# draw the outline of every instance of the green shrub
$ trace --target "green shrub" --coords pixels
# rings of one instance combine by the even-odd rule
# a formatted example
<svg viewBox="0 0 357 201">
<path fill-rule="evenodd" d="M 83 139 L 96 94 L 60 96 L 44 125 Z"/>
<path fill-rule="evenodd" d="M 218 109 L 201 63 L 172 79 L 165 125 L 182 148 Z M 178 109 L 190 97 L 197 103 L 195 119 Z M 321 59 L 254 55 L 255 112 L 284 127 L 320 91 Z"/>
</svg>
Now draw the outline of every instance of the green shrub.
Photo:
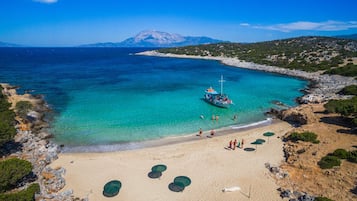
<svg viewBox="0 0 357 201">
<path fill-rule="evenodd" d="M 355 151 L 351 151 L 348 153 L 347 160 L 354 163 L 357 163 L 357 150 L 353 150 Z"/>
<path fill-rule="evenodd" d="M 7 100 L 7 99 L 0 91 L 0 112 L 8 110 L 11 105 Z"/>
<path fill-rule="evenodd" d="M 26 118 L 27 114 L 31 109 L 32 111 L 33 105 L 28 101 L 19 101 L 18 103 L 17 101 L 15 108 L 19 116 L 24 119 Z"/>
<path fill-rule="evenodd" d="M 0 194 L 0 201 L 35 201 L 35 194 L 40 192 L 40 189 L 39 184 L 35 183 L 36 184 L 31 184 L 27 189 L 14 193 L 4 194 Z"/>
<path fill-rule="evenodd" d="M 347 159 L 349 152 L 344 149 L 336 149 L 333 153 L 332 155 L 337 157 L 341 159 Z"/>
<path fill-rule="evenodd" d="M 318 165 L 319 165 L 321 169 L 329 169 L 335 166 L 340 166 L 341 162 L 339 158 L 335 156 L 326 156 L 322 158 L 321 159 L 318 163 Z"/>
<path fill-rule="evenodd" d="M 5 98 L 1 98 L 0 101 L 0 112 L 8 110 L 11 106 L 11 105 Z"/>
<path fill-rule="evenodd" d="M 347 86 L 340 91 L 339 93 L 343 94 L 344 95 L 357 95 L 357 85 L 349 85 L 351 86 Z"/>
<path fill-rule="evenodd" d="M 28 161 L 22 160 L 17 158 L 13 158 L 11 159 L 6 160 L 0 162 L 0 193 L 11 189 L 16 186 L 16 184 L 20 181 L 26 176 L 30 174 L 32 170 L 32 164 Z"/>
<path fill-rule="evenodd" d="M 315 197 L 315 201 L 335 201 L 326 197 Z"/>
<path fill-rule="evenodd" d="M 331 100 L 326 104 L 324 106 L 327 111 L 331 113 L 338 113 L 344 116 L 356 115 L 357 113 L 357 98 L 356 96 L 351 99 L 341 100 Z"/>
<path fill-rule="evenodd" d="M 319 142 L 317 139 L 317 135 L 315 133 L 306 131 L 307 132 L 300 133 L 294 132 L 289 136 L 286 138 L 289 140 L 296 142 L 300 140 L 301 141 L 316 143 L 320 143 Z"/>
<path fill-rule="evenodd" d="M 0 94 L 0 146 L 1 146 L 7 142 L 12 140 L 16 133 L 16 131 L 14 127 L 15 121 L 15 114 L 12 110 L 8 110 L 11 105 L 7 100 L 5 96 L 1 93 Z"/>
<path fill-rule="evenodd" d="M 326 73 L 323 74 L 338 74 L 338 75 L 354 77 L 357 76 L 357 70 L 356 65 L 350 63 L 345 66 L 337 68 L 330 69 L 324 72 Z"/>
<path fill-rule="evenodd" d="M 16 134 L 16 130 L 14 126 L 6 122 L 0 121 L 0 146 L 1 146 L 7 142 L 11 141 Z"/>
</svg>

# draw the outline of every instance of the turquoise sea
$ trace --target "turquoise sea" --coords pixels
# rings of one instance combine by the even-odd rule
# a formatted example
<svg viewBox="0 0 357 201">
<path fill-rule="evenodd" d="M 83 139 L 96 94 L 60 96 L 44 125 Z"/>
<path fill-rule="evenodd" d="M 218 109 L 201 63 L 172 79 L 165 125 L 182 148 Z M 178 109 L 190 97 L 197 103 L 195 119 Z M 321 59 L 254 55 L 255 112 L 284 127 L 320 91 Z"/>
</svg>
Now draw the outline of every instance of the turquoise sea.
<svg viewBox="0 0 357 201">
<path fill-rule="evenodd" d="M 0 81 L 21 86 L 20 93 L 30 89 L 32 94 L 43 94 L 46 100 L 53 109 L 53 118 L 51 131 L 55 134 L 55 141 L 66 146 L 88 146 L 119 144 L 149 140 L 172 136 L 184 135 L 198 132 L 199 128 L 206 130 L 215 129 L 232 125 L 245 125 L 265 119 L 264 113 L 272 107 L 278 107 L 272 102 L 279 101 L 289 106 L 296 105 L 295 99 L 303 94 L 299 91 L 307 86 L 307 81 L 284 76 L 226 66 L 216 61 L 138 56 L 133 54 L 147 49 L 140 48 L 0 48 Z M 225 80 L 224 90 L 235 103 L 230 109 L 219 108 L 208 104 L 201 99 L 205 89 L 211 86 L 219 91 L 219 79 L 222 74 Z M 218 121 L 211 121 L 211 115 L 220 116 Z M 231 120 L 235 114 L 239 116 L 237 121 Z M 200 118 L 203 114 L 204 119 Z"/>
</svg>

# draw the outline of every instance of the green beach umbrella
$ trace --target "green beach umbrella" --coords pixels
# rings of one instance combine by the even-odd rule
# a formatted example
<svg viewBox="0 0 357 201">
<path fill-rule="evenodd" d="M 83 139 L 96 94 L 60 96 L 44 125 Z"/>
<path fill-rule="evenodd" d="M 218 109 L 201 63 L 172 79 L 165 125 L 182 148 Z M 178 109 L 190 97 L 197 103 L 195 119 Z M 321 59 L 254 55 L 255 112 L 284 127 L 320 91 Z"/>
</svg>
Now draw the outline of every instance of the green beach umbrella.
<svg viewBox="0 0 357 201">
<path fill-rule="evenodd" d="M 257 145 L 261 145 L 264 143 L 261 141 L 257 140 L 255 141 L 250 144 L 256 145 L 256 151 L 257 149 Z"/>
<path fill-rule="evenodd" d="M 162 164 L 159 164 L 154 166 L 150 169 L 154 172 L 164 172 L 167 168 L 167 166 Z"/>
<path fill-rule="evenodd" d="M 191 179 L 189 177 L 185 176 L 177 176 L 176 178 L 175 176 L 174 182 L 173 182 L 169 184 L 169 188 L 171 191 L 178 192 L 182 192 L 185 188 L 186 187 L 190 185 L 191 183 Z"/>
<path fill-rule="evenodd" d="M 122 185 L 120 181 L 116 180 L 113 180 L 105 184 L 103 191 L 103 195 L 107 197 L 112 197 L 118 194 L 120 189 Z"/>
<path fill-rule="evenodd" d="M 268 142 L 269 144 L 269 139 L 270 137 L 275 135 L 275 133 L 271 132 L 266 132 L 262 135 L 268 137 Z"/>
<path fill-rule="evenodd" d="M 261 142 L 263 144 L 265 142 L 267 142 L 263 139 L 256 139 L 256 141 Z"/>
<path fill-rule="evenodd" d="M 177 176 L 176 178 L 175 176 L 174 183 L 181 183 L 185 185 L 185 187 L 190 185 L 191 183 L 191 179 L 189 177 L 185 176 Z"/>
<path fill-rule="evenodd" d="M 164 172 L 167 168 L 167 166 L 162 164 L 157 164 L 159 165 L 156 165 L 151 168 L 151 172 L 149 174 L 148 172 L 148 177 L 153 178 L 151 179 L 160 178 L 162 176 L 162 172 Z"/>
</svg>

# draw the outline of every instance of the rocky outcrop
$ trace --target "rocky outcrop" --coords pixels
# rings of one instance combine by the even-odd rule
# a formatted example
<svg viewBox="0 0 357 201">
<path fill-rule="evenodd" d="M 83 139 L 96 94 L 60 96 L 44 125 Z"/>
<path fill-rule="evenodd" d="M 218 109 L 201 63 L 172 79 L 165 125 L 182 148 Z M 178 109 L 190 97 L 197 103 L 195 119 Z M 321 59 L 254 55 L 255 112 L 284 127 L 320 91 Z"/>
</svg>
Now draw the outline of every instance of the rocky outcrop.
<svg viewBox="0 0 357 201">
<path fill-rule="evenodd" d="M 65 174 L 65 169 L 63 168 L 52 169 L 51 167 L 45 167 L 41 174 L 41 176 L 43 179 L 44 184 L 46 185 L 46 189 L 43 190 L 45 190 L 47 195 L 49 194 L 51 195 L 61 190 L 65 185 L 65 181 L 62 176 L 66 175 Z"/>
<path fill-rule="evenodd" d="M 277 189 L 280 193 L 281 198 L 286 199 L 286 198 L 290 200 L 288 201 L 311 201 L 315 200 L 315 197 L 304 192 L 297 191 L 293 191 L 289 189 L 280 187 L 280 188 Z M 278 166 L 274 166 L 269 163 L 265 163 L 265 166 L 273 176 L 277 179 L 281 179 L 288 178 L 289 176 L 289 174 Z"/>
<path fill-rule="evenodd" d="M 278 116 L 280 118 L 283 120 L 298 126 L 308 124 L 317 122 L 318 120 L 315 116 L 313 112 L 313 107 L 312 109 L 311 105 L 300 105 L 300 106 L 293 108 L 288 109 L 286 110 L 282 110 Z"/>
<path fill-rule="evenodd" d="M 26 119 L 22 119 L 17 115 L 16 119 L 18 123 L 16 127 L 17 131 L 17 134 L 14 139 L 15 143 L 19 146 L 13 146 L 17 149 L 10 150 L 11 156 L 15 156 L 19 158 L 27 160 L 31 162 L 33 166 L 33 172 L 37 179 L 37 181 L 40 185 L 40 194 L 36 195 L 36 200 L 43 201 L 51 200 L 66 201 L 74 200 L 72 190 L 68 190 L 63 192 L 58 192 L 65 186 L 65 181 L 63 177 L 66 171 L 62 168 L 52 169 L 48 165 L 58 158 L 58 154 L 60 150 L 59 146 L 49 140 L 52 135 L 48 130 L 49 126 L 45 119 L 46 114 L 50 109 L 41 96 L 35 96 L 28 94 L 22 95 L 18 95 L 15 88 L 8 85 L 1 85 L 4 89 L 3 93 L 7 96 L 13 107 L 13 109 L 18 101 L 29 101 L 33 106 L 33 110 L 27 113 Z"/>
<path fill-rule="evenodd" d="M 306 94 L 298 99 L 299 103 L 322 103 L 332 99 L 344 99 L 351 98 L 351 96 L 342 95 L 338 94 L 344 87 L 351 85 L 355 85 L 357 84 L 357 80 L 356 80 L 352 77 L 346 77 L 338 75 L 319 75 L 315 77 L 310 77 L 309 80 L 311 80 L 315 83 L 308 87 L 310 88 L 305 90 Z"/>
<path fill-rule="evenodd" d="M 291 189 L 278 188 L 278 190 L 280 193 L 281 198 L 286 198 L 290 200 L 288 201 L 314 201 L 316 196 L 310 195 L 304 192 L 295 191 L 289 190 Z"/>
<path fill-rule="evenodd" d="M 273 175 L 278 179 L 280 179 L 285 178 L 289 176 L 287 172 L 283 171 L 279 166 L 274 166 L 269 163 L 265 163 L 265 167 L 269 170 L 269 172 Z"/>
</svg>

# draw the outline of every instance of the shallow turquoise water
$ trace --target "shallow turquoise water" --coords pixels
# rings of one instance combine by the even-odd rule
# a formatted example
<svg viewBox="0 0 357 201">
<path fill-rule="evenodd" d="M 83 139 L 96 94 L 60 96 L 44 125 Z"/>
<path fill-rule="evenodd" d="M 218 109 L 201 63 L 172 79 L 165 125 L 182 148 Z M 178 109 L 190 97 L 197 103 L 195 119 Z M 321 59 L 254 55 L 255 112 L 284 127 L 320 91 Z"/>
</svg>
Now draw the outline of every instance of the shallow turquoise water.
<svg viewBox="0 0 357 201">
<path fill-rule="evenodd" d="M 271 102 L 278 101 L 290 106 L 295 106 L 295 98 L 303 94 L 299 91 L 307 85 L 306 81 L 283 76 L 226 66 L 214 61 L 137 56 L 130 54 L 143 49 L 53 48 L 31 49 L 23 48 L 16 50 L 0 50 L 5 52 L 6 58 L 17 55 L 24 55 L 13 60 L 9 59 L 0 61 L 0 70 L 6 74 L 0 75 L 0 81 L 23 86 L 38 93 L 44 94 L 46 99 L 55 111 L 55 116 L 52 126 L 56 141 L 67 146 L 113 144 L 147 140 L 198 132 L 199 128 L 206 130 L 228 126 L 234 124 L 243 125 L 265 119 L 264 113 L 272 107 L 277 107 Z M 206 88 L 211 86 L 218 90 L 220 75 L 224 75 L 225 81 L 224 90 L 235 103 L 230 109 L 219 108 L 208 104 L 201 99 Z M 211 115 L 219 115 L 219 121 L 211 121 Z M 232 116 L 238 114 L 238 121 L 233 121 Z M 206 117 L 201 120 L 200 115 Z"/>
</svg>

